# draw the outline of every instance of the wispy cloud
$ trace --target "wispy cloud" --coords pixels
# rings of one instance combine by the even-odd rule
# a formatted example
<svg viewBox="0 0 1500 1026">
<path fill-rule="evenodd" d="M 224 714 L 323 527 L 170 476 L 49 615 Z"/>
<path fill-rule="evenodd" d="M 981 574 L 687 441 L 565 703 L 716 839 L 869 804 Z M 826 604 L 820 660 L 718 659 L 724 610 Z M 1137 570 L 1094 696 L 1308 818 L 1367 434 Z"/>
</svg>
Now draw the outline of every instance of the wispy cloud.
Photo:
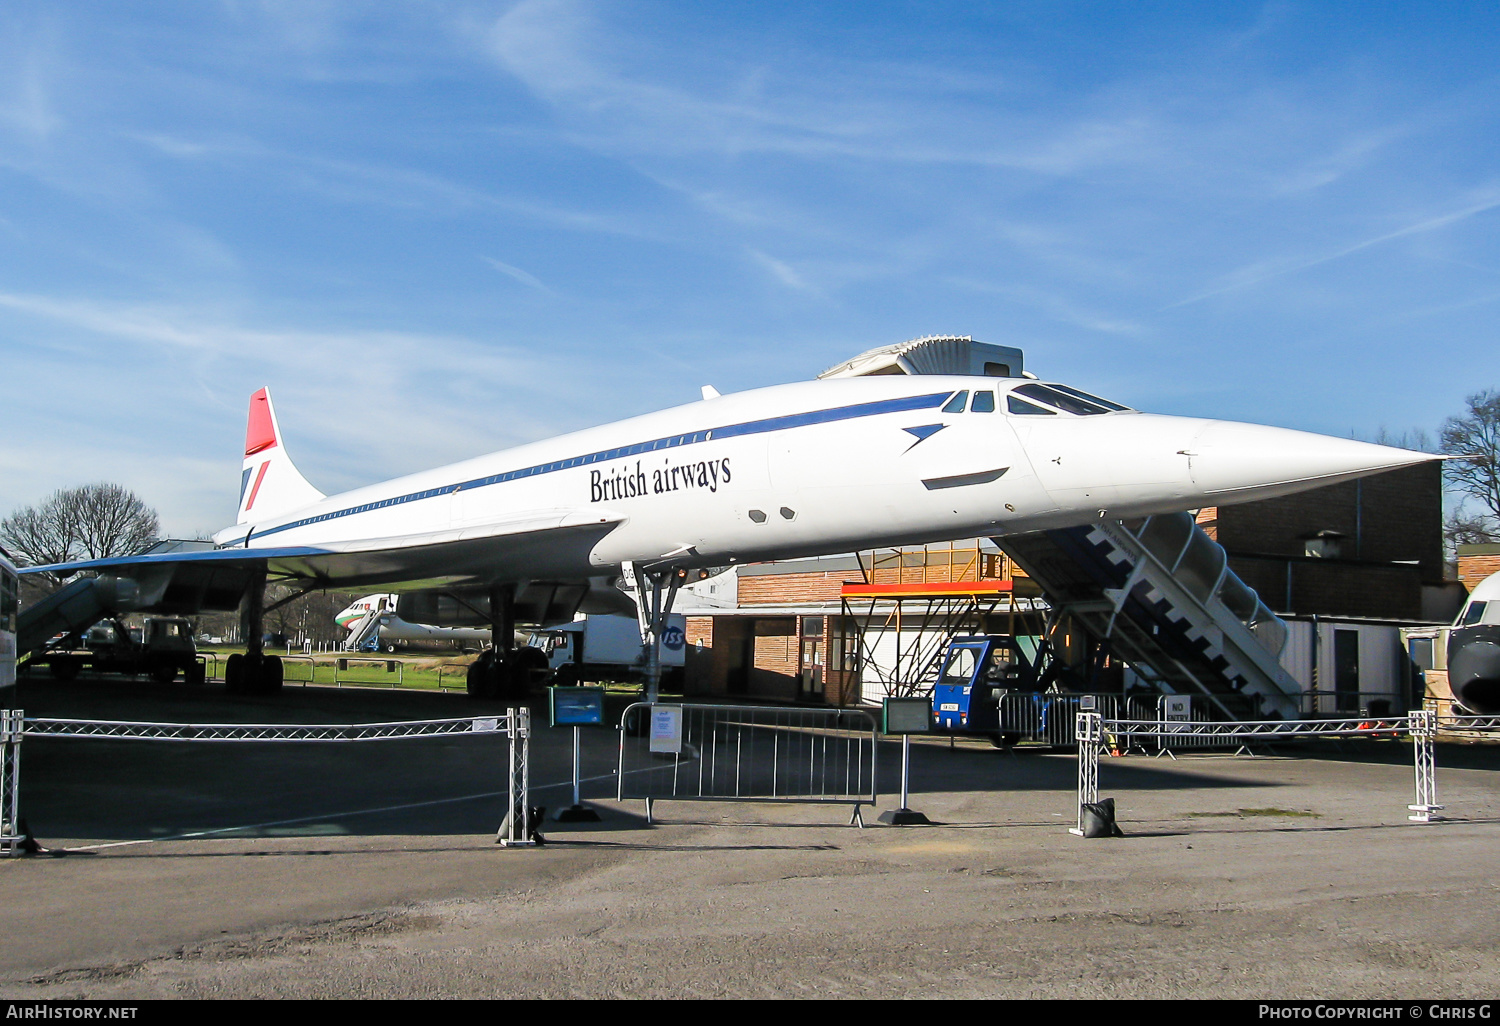
<svg viewBox="0 0 1500 1026">
<path fill-rule="evenodd" d="M 49 24 L 20 25 L 12 14 L 0 28 L 0 85 L 0 122 L 33 141 L 44 140 L 62 127 L 63 122 L 53 98 L 53 76 L 58 63 L 54 33 Z"/>
<path fill-rule="evenodd" d="M 793 290 L 813 295 L 820 295 L 819 291 L 811 285 L 796 271 L 788 264 L 758 250 L 752 249 L 748 251 L 750 257 L 782 284 Z"/>
<path fill-rule="evenodd" d="M 47 446 L 28 446 L 26 464 L 33 470 L 50 461 L 52 473 L 66 472 L 64 485 L 102 465 L 132 467 L 139 478 L 163 490 L 181 490 L 173 480 L 189 466 L 221 465 L 215 486 L 202 490 L 205 499 L 233 502 L 233 438 L 242 427 L 244 398 L 260 385 L 272 384 L 289 441 L 306 473 L 327 490 L 338 490 L 550 434 L 566 424 L 548 417 L 536 384 L 547 379 L 538 358 L 459 337 L 362 330 L 322 331 L 252 327 L 210 311 L 0 293 L 0 308 L 15 331 L 17 316 L 51 323 L 49 331 L 29 333 L 47 341 L 11 352 L 13 371 L 40 380 L 69 380 L 69 405 L 30 404 L 31 436 L 51 439 Z M 136 443 L 99 437 L 71 411 L 79 409 L 113 410 L 137 423 L 175 424 L 179 439 L 170 450 L 120 455 Z M 502 422 L 490 417 L 485 396 L 506 395 L 509 415 Z M 152 406 L 164 395 L 173 395 L 170 407 Z M 213 520 L 211 510 L 197 510 L 205 524 Z M 434 400 L 449 412 L 432 417 Z M 180 387 L 189 380 L 198 386 L 191 394 Z"/>
<path fill-rule="evenodd" d="M 1387 232 L 1326 252 L 1310 256 L 1283 257 L 1247 266 L 1227 276 L 1223 284 L 1167 305 L 1164 309 L 1174 309 L 1326 264 L 1399 239 L 1435 232 L 1500 207 L 1500 190 L 1486 190 L 1482 197 L 1448 213 L 1426 218 L 1395 230 Z"/>
<path fill-rule="evenodd" d="M 534 276 L 522 269 L 487 256 L 481 255 L 481 259 L 496 270 L 505 275 L 529 287 L 545 293 L 552 294 L 552 290 Z"/>
</svg>

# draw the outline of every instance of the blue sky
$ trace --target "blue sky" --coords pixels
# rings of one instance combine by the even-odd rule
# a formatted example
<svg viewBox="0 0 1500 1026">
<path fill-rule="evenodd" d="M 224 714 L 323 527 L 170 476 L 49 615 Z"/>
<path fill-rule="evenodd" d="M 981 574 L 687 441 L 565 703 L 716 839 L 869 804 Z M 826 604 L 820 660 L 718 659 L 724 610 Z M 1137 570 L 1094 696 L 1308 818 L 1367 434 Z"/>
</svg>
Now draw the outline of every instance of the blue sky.
<svg viewBox="0 0 1500 1026">
<path fill-rule="evenodd" d="M 290 450 L 312 483 L 329 492 L 693 399 L 704 382 L 728 391 L 805 378 L 867 347 L 943 331 L 1026 348 L 1029 368 L 1155 412 L 1224 417 L 1347 435 L 1437 427 L 1472 391 L 1500 385 L 1500 79 L 1495 8 L 1481 4 L 809 3 L 303 3 L 3 3 L 0 21 L 0 514 L 77 483 L 118 480 L 159 508 L 172 534 L 212 530 L 232 520 L 247 395 L 270 384 Z"/>
</svg>

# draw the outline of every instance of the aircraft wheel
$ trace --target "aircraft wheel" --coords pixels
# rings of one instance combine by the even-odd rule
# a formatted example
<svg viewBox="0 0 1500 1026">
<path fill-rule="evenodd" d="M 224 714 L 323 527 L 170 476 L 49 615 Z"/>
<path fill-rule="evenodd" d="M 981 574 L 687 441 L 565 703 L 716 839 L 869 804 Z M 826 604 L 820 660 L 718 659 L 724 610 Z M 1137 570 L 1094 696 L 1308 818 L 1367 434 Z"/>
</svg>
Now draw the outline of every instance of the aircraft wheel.
<svg viewBox="0 0 1500 1026">
<path fill-rule="evenodd" d="M 280 692 L 283 686 L 284 674 L 282 659 L 276 656 L 266 656 L 262 658 L 258 676 L 258 693 L 273 694 Z"/>
<path fill-rule="evenodd" d="M 225 664 L 224 676 L 227 692 L 234 694 L 243 693 L 244 689 L 246 666 L 246 658 L 244 654 L 235 653 L 227 657 Z"/>
<path fill-rule="evenodd" d="M 540 649 L 529 647 L 518 648 L 513 654 L 517 686 L 522 695 L 529 694 L 539 688 L 549 673 L 547 657 Z"/>
<path fill-rule="evenodd" d="M 466 680 L 468 695 L 472 698 L 483 699 L 494 698 L 498 689 L 495 674 L 495 660 L 492 652 L 485 651 L 469 667 Z"/>
</svg>

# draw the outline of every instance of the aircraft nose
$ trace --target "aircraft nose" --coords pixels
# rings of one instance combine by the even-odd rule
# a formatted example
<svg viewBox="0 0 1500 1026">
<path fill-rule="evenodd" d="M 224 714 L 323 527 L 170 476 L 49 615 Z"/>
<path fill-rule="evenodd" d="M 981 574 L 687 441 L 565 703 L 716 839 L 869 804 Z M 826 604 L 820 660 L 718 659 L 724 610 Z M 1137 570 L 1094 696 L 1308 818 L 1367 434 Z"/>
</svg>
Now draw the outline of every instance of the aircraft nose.
<svg viewBox="0 0 1500 1026">
<path fill-rule="evenodd" d="M 1288 429 L 1211 420 L 1198 431 L 1187 454 L 1191 476 L 1196 488 L 1212 497 L 1238 501 L 1270 497 L 1440 459 L 1437 455 Z"/>
</svg>

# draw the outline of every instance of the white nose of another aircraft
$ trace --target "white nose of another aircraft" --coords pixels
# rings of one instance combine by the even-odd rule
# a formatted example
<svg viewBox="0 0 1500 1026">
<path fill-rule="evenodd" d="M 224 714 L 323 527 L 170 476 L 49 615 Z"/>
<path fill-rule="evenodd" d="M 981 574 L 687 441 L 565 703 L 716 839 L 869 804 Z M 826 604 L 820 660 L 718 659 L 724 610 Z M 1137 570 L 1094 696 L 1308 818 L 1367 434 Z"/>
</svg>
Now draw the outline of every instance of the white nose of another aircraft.
<svg viewBox="0 0 1500 1026">
<path fill-rule="evenodd" d="M 1194 435 L 1186 453 L 1194 489 L 1222 501 L 1245 501 L 1273 497 L 1443 458 L 1436 455 L 1306 432 L 1237 422 L 1205 421 Z"/>
</svg>

